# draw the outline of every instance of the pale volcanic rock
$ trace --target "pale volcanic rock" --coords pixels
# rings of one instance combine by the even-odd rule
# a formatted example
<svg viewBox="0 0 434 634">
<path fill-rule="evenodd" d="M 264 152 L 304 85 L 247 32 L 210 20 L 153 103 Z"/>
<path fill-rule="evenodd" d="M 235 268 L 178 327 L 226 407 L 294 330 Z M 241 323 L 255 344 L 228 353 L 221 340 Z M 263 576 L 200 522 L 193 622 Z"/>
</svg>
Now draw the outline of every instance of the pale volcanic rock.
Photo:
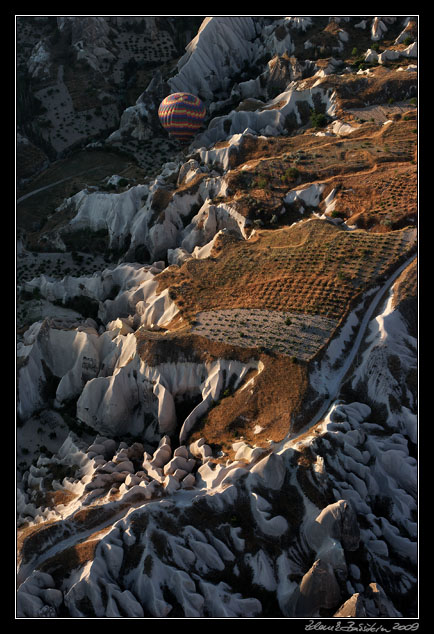
<svg viewBox="0 0 434 634">
<path fill-rule="evenodd" d="M 98 335 L 75 330 L 62 330 L 55 328 L 51 328 L 49 320 L 45 320 L 39 327 L 37 334 L 28 346 L 26 340 L 23 345 L 19 346 L 18 354 L 25 362 L 19 373 L 19 413 L 24 418 L 28 418 L 41 403 L 40 385 L 46 382 L 48 373 L 60 378 L 56 391 L 56 402 L 60 403 L 69 398 L 80 393 L 86 381 L 96 376 L 99 365 L 99 348 Z"/>
<path fill-rule="evenodd" d="M 381 17 L 375 16 L 371 24 L 371 38 L 373 41 L 377 41 L 383 38 L 388 28 L 385 20 Z"/>
<path fill-rule="evenodd" d="M 201 438 L 196 441 L 192 443 L 188 446 L 189 450 L 192 455 L 202 459 L 204 459 L 212 456 L 212 449 L 206 443 L 205 438 Z"/>
<path fill-rule="evenodd" d="M 170 460 L 172 455 L 172 451 L 169 444 L 163 444 L 159 446 L 154 454 L 150 464 L 155 468 L 161 468 L 165 466 Z"/>
<path fill-rule="evenodd" d="M 142 206 L 142 199 L 148 194 L 148 188 L 145 184 L 132 187 L 124 192 L 118 194 L 103 192 L 90 192 L 86 190 L 81 191 L 66 200 L 56 211 L 61 211 L 66 207 L 75 207 L 76 214 L 69 224 L 70 230 L 75 230 L 88 227 L 93 231 L 98 231 L 106 228 L 109 234 L 110 247 L 121 246 L 129 232 L 129 228 L 136 214 Z"/>
<path fill-rule="evenodd" d="M 283 484 L 286 470 L 284 461 L 280 455 L 275 453 L 270 453 L 270 454 L 261 459 L 252 467 L 251 472 L 259 480 L 268 488 L 275 490 L 279 490 Z"/>
<path fill-rule="evenodd" d="M 200 164 L 194 159 L 190 159 L 182 164 L 179 170 L 177 181 L 177 186 L 186 185 L 197 176 L 203 173 Z"/>
<path fill-rule="evenodd" d="M 85 60 L 94 71 L 100 71 L 100 62 L 103 60 L 110 61 L 114 59 L 114 54 L 110 49 L 112 45 L 109 37 L 110 33 L 110 28 L 104 16 L 83 16 L 77 17 L 65 16 L 57 17 L 57 24 L 60 32 L 68 33 L 70 37 L 72 47 L 75 49 L 77 60 Z"/>
<path fill-rule="evenodd" d="M 226 140 L 228 136 L 242 133 L 247 129 L 261 135 L 270 136 L 276 136 L 282 134 L 287 128 L 287 119 L 289 115 L 294 116 L 298 125 L 302 125 L 301 115 L 296 103 L 303 102 L 308 104 L 310 108 L 315 109 L 314 99 L 319 99 L 323 102 L 326 113 L 333 117 L 335 113 L 335 96 L 332 90 L 323 88 L 320 83 L 323 79 L 319 78 L 317 84 L 309 88 L 293 87 L 292 85 L 268 102 L 267 107 L 252 112 L 232 110 L 228 115 L 213 118 L 212 123 L 205 132 L 197 136 L 192 144 L 194 148 L 208 147 L 222 140 Z"/>
<path fill-rule="evenodd" d="M 107 324 L 106 329 L 109 330 L 116 330 L 119 332 L 116 334 L 124 335 L 129 334 L 133 332 L 133 328 L 128 324 L 125 318 L 117 318 Z"/>
<path fill-rule="evenodd" d="M 239 443 L 234 443 L 233 448 L 235 451 L 235 460 L 244 460 L 248 462 L 252 462 L 258 459 L 266 450 L 262 448 L 258 447 L 251 447 L 246 443 L 243 442 Z"/>
<path fill-rule="evenodd" d="M 171 494 L 173 493 L 180 488 L 180 484 L 179 479 L 172 474 L 167 474 L 164 479 L 163 484 L 165 490 L 167 494 Z"/>
<path fill-rule="evenodd" d="M 341 542 L 344 549 L 351 551 L 358 549 L 360 538 L 360 531 L 355 512 L 351 505 L 345 500 L 339 500 L 339 501 L 324 508 L 315 520 L 316 524 L 320 526 L 323 533 Z"/>
<path fill-rule="evenodd" d="M 215 16 L 205 18 L 196 36 L 186 48 L 186 54 L 178 61 L 178 74 L 168 80 L 171 92 L 187 91 L 196 94 L 201 94 L 206 101 L 214 101 L 217 93 L 224 95 L 230 85 L 230 77 L 238 71 L 247 62 L 253 61 L 257 49 L 252 43 L 257 34 L 254 19 L 246 16 L 236 17 L 225 17 Z M 214 55 L 209 57 L 208 50 L 214 50 Z"/>
<path fill-rule="evenodd" d="M 202 393 L 202 400 L 185 420 L 180 433 L 181 444 L 188 430 L 192 428 L 197 418 L 204 412 L 226 387 L 230 376 L 237 376 L 236 384 L 240 383 L 246 372 L 252 367 L 256 367 L 256 363 L 243 364 L 237 361 L 218 360 L 209 364 L 175 363 L 164 364 L 151 368 L 141 362 L 136 352 L 136 342 L 134 334 L 120 337 L 119 346 L 122 352 L 117 359 L 111 362 L 111 375 L 96 377 L 86 383 L 77 402 L 77 415 L 81 420 L 101 433 L 112 435 L 126 429 L 126 424 L 131 433 L 139 433 L 144 429 L 143 416 L 145 411 L 155 416 L 155 425 L 149 425 L 146 432 L 151 440 L 156 432 L 156 424 L 160 432 L 165 433 L 173 431 L 175 420 L 173 399 L 177 394 L 192 393 Z M 137 392 L 137 385 L 142 387 Z"/>
<path fill-rule="evenodd" d="M 187 448 L 185 445 L 181 445 L 175 449 L 173 453 L 174 458 L 175 457 L 180 456 L 186 459 L 190 458 L 189 457 L 189 453 Z"/>
<path fill-rule="evenodd" d="M 196 465 L 196 461 L 193 459 L 187 459 L 179 455 L 172 458 L 169 462 L 164 465 L 163 469 L 163 473 L 166 475 L 175 473 L 179 468 L 187 473 L 191 472 L 195 465 Z"/>
<path fill-rule="evenodd" d="M 192 488 L 195 486 L 196 480 L 195 476 L 191 473 L 189 473 L 182 479 L 181 486 L 184 488 Z"/>
<path fill-rule="evenodd" d="M 341 597 L 341 593 L 333 569 L 330 565 L 317 560 L 310 569 L 304 576 L 299 587 L 299 595 L 296 604 L 294 616 L 301 617 L 311 617 L 318 616 L 320 608 L 330 608 L 334 607 Z"/>
<path fill-rule="evenodd" d="M 63 601 L 63 596 L 61 591 L 54 588 L 55 584 L 51 575 L 40 571 L 34 571 L 20 587 L 17 596 L 17 617 L 23 618 L 57 617 L 59 608 Z"/>
</svg>

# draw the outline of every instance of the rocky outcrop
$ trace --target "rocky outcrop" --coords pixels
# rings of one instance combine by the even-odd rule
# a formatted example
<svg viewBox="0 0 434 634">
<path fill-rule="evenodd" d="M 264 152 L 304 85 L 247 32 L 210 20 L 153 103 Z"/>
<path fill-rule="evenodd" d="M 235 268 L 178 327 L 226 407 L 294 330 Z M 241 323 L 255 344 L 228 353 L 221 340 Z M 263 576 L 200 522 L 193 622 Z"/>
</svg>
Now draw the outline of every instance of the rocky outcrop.
<svg viewBox="0 0 434 634">
<path fill-rule="evenodd" d="M 27 63 L 28 70 L 31 77 L 35 79 L 45 79 L 50 77 L 51 67 L 51 55 L 48 44 L 47 42 L 42 40 L 37 43 L 33 48 Z"/>
<path fill-rule="evenodd" d="M 62 16 L 57 18 L 58 28 L 60 32 L 68 35 L 78 61 L 85 61 L 94 71 L 101 71 L 100 64 L 102 60 L 110 62 L 115 59 L 115 53 L 111 50 L 112 46 L 110 38 L 110 26 L 104 16 L 81 16 L 77 17 L 67 16 Z"/>
<path fill-rule="evenodd" d="M 360 531 L 356 515 L 351 505 L 346 500 L 339 500 L 339 501 L 324 508 L 316 519 L 314 524 L 306 528 L 306 538 L 309 542 L 317 551 L 322 550 L 324 543 L 329 540 L 339 541 L 343 549 L 350 551 L 356 550 L 359 546 L 360 536 Z"/>
<path fill-rule="evenodd" d="M 191 92 L 207 102 L 215 101 L 221 98 L 227 97 L 231 86 L 231 77 L 245 69 L 253 61 L 256 51 L 253 42 L 257 35 L 255 20 L 248 16 L 234 17 L 221 17 L 217 16 L 205 18 L 196 36 L 186 48 L 186 54 L 178 61 L 178 73 L 168 81 L 171 92 L 183 91 Z M 210 58 L 208 50 L 213 50 L 214 54 Z"/>
<path fill-rule="evenodd" d="M 235 376 L 235 387 L 243 378 L 246 372 L 257 365 L 224 360 L 203 364 L 184 362 L 151 367 L 142 362 L 137 352 L 137 340 L 134 333 L 121 334 L 122 329 L 114 327 L 100 334 L 92 326 L 66 329 L 46 319 L 28 333 L 18 351 L 21 364 L 19 375 L 19 414 L 24 421 L 42 406 L 48 389 L 52 392 L 50 396 L 58 407 L 71 398 L 77 398 L 77 415 L 80 420 L 100 432 L 117 435 L 129 433 L 134 435 L 144 433 L 150 442 L 163 433 L 174 433 L 177 425 L 181 428 L 181 443 L 187 437 L 198 417 L 202 416 Z M 171 321 L 177 310 L 164 292 L 142 314 L 144 324 L 148 320 L 157 325 L 165 319 Z M 186 396 L 201 396 L 201 401 L 184 422 L 177 420 L 174 399 Z"/>
<path fill-rule="evenodd" d="M 120 435 L 128 432 L 134 435 L 143 434 L 150 443 L 165 433 L 173 434 L 178 426 L 180 430 L 180 442 L 185 442 L 198 418 L 203 416 L 227 386 L 230 379 L 235 376 L 237 386 L 249 368 L 255 366 L 221 360 L 208 364 L 180 363 L 149 367 L 142 363 L 135 352 L 135 335 L 126 335 L 124 346 L 127 350 L 122 350 L 111 374 L 97 377 L 87 382 L 83 388 L 77 403 L 77 414 L 78 418 L 101 433 Z M 175 400 L 185 396 L 201 397 L 200 402 L 184 421 L 176 419 Z M 121 360 L 131 357 L 125 366 Z M 147 428 L 144 422 L 150 418 Z"/>
<path fill-rule="evenodd" d="M 55 587 L 55 583 L 51 575 L 36 570 L 21 586 L 17 599 L 17 615 L 21 618 L 56 618 L 60 607 L 63 603 L 63 595 L 61 591 Z"/>
<path fill-rule="evenodd" d="M 60 236 L 86 228 L 94 231 L 107 230 L 110 249 L 124 248 L 128 242 L 129 247 L 124 257 L 127 261 L 135 259 L 140 251 L 145 249 L 148 260 L 152 262 L 167 258 L 168 251 L 179 248 L 192 253 L 196 247 L 200 248 L 211 242 L 217 233 L 224 228 L 234 230 L 242 237 L 246 237 L 245 229 L 246 220 L 229 203 L 212 204 L 211 199 L 225 194 L 227 187 L 225 179 L 210 171 L 206 165 L 200 168 L 197 162 L 190 160 L 185 164 L 167 163 L 157 178 L 149 185 L 136 185 L 118 194 L 96 191 L 82 190 L 67 200 L 55 211 L 74 210 L 75 214 L 70 223 L 60 230 Z M 179 189 L 170 189 L 170 178 L 179 180 Z M 191 183 L 195 178 L 199 178 L 196 187 Z M 212 156 L 204 157 L 206 162 L 212 160 Z M 221 161 L 227 161 L 222 155 Z"/>
<path fill-rule="evenodd" d="M 163 78 L 161 72 L 157 70 L 146 89 L 138 98 L 135 104 L 125 109 L 122 114 L 120 119 L 119 128 L 110 134 L 104 142 L 109 145 L 117 142 L 126 143 L 131 139 L 141 141 L 150 139 L 154 136 L 162 131 L 158 116 L 158 106 L 169 91 L 167 83 Z"/>
<path fill-rule="evenodd" d="M 233 110 L 227 115 L 214 118 L 206 131 L 196 137 L 192 144 L 194 148 L 208 147 L 230 136 L 241 133 L 248 129 L 259 134 L 267 136 L 275 136 L 288 133 L 288 130 L 299 127 L 308 122 L 303 113 L 316 107 L 315 100 L 321 102 L 324 109 L 329 115 L 333 115 L 335 111 L 334 94 L 332 90 L 321 87 L 321 78 L 316 86 L 304 89 L 291 86 L 268 102 L 265 106 L 260 106 L 253 111 Z"/>
<path fill-rule="evenodd" d="M 148 194 L 148 188 L 145 184 L 132 187 L 124 192 L 117 194 L 96 191 L 83 190 L 66 199 L 56 211 L 61 212 L 67 208 L 75 208 L 76 214 L 63 231 L 76 231 L 80 229 L 87 228 L 94 232 L 104 229 L 108 230 L 110 247 L 115 248 L 123 246 L 126 238 L 130 233 L 130 227 L 138 211 L 141 207 Z"/>
<path fill-rule="evenodd" d="M 329 609 L 334 607 L 341 597 L 340 589 L 331 565 L 318 559 L 304 576 L 301 582 L 296 598 L 294 609 L 294 617 L 304 618 L 309 617 L 319 616 L 320 609 Z"/>
<path fill-rule="evenodd" d="M 335 617 L 354 618 L 398 618 L 403 615 L 395 608 L 390 600 L 386 596 L 381 586 L 375 583 L 370 583 L 364 593 L 355 593 L 345 602 L 333 616 Z"/>
</svg>

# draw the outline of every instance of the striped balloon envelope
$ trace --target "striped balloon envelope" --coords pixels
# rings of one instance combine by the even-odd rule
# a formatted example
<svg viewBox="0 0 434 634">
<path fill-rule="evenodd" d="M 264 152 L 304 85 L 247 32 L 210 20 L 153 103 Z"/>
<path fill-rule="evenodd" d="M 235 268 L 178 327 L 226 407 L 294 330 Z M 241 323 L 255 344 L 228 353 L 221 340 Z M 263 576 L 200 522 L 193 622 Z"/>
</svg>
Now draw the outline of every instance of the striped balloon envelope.
<svg viewBox="0 0 434 634">
<path fill-rule="evenodd" d="M 159 107 L 158 114 L 161 124 L 167 131 L 169 135 L 181 141 L 187 142 L 190 141 L 200 128 L 206 113 L 206 109 L 202 101 L 197 97 L 189 93 L 183 92 L 178 92 L 167 96 L 161 103 Z"/>
</svg>

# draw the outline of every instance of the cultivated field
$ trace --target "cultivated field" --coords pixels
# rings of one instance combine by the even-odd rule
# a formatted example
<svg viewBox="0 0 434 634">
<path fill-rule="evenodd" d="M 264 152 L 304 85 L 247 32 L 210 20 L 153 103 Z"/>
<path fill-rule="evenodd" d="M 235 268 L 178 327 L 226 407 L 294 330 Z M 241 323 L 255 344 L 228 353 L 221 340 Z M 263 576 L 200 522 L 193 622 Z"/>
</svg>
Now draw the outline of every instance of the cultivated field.
<svg viewBox="0 0 434 634">
<path fill-rule="evenodd" d="M 329 338 L 336 327 L 338 321 L 318 315 L 300 314 L 289 312 L 253 309 L 235 309 L 229 310 L 205 311 L 198 314 L 192 332 L 210 339 L 248 348 L 258 347 L 298 358 L 307 361 L 322 347 Z"/>
<path fill-rule="evenodd" d="M 340 320 L 346 312 L 353 298 L 383 278 L 415 245 L 415 229 L 407 229 L 381 234 L 358 230 L 348 231 L 323 220 L 313 219 L 272 231 L 262 229 L 247 241 L 241 241 L 229 235 L 220 235 L 210 259 L 200 261 L 193 259 L 179 267 L 171 267 L 159 274 L 159 290 L 170 287 L 170 295 L 180 308 L 184 320 L 193 324 L 202 312 L 242 309 L 276 311 L 283 311 L 300 315 L 320 315 L 331 320 Z"/>
<path fill-rule="evenodd" d="M 345 200 L 345 205 L 335 212 L 343 218 L 349 218 L 358 212 L 357 222 L 359 226 L 373 227 L 380 232 L 384 216 L 374 214 L 386 211 L 393 228 L 402 228 L 404 220 L 416 219 L 416 196 L 417 171 L 416 164 L 417 138 L 417 109 L 408 101 L 406 114 L 387 124 L 368 121 L 353 123 L 354 129 L 347 137 L 330 136 L 310 130 L 295 136 L 269 138 L 259 137 L 246 137 L 238 152 L 231 155 L 231 169 L 227 174 L 229 188 L 226 197 L 220 199 L 233 205 L 240 214 L 252 221 L 260 221 L 264 227 L 270 228 L 300 220 L 298 208 L 283 201 L 288 191 L 308 183 L 324 184 L 324 198 L 333 188 L 339 192 L 354 189 L 353 196 Z M 384 181 L 397 186 L 397 180 L 401 185 L 400 191 L 383 192 L 380 201 L 378 187 Z M 405 193 L 405 198 L 401 199 L 396 195 Z M 361 213 L 369 215 L 368 219 L 362 217 Z M 373 204 L 366 206 L 366 200 Z"/>
</svg>

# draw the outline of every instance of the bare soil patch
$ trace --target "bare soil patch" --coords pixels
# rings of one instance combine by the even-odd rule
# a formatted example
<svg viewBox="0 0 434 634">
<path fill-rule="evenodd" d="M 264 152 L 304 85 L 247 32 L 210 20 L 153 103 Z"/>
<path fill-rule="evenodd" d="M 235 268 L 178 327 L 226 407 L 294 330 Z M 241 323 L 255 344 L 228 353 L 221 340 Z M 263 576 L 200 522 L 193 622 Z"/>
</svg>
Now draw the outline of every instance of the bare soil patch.
<svg viewBox="0 0 434 634">
<path fill-rule="evenodd" d="M 191 436 L 190 442 L 204 436 L 207 442 L 221 448 L 228 455 L 232 455 L 232 444 L 241 438 L 257 446 L 268 447 L 271 441 L 277 442 L 283 439 L 290 429 L 294 418 L 299 414 L 308 386 L 308 372 L 305 364 L 295 362 L 283 355 L 273 357 L 263 357 L 264 369 L 243 389 L 238 389 L 234 394 L 221 399 L 208 413 L 196 427 Z M 255 433 L 258 426 L 263 429 L 259 433 Z"/>
</svg>

